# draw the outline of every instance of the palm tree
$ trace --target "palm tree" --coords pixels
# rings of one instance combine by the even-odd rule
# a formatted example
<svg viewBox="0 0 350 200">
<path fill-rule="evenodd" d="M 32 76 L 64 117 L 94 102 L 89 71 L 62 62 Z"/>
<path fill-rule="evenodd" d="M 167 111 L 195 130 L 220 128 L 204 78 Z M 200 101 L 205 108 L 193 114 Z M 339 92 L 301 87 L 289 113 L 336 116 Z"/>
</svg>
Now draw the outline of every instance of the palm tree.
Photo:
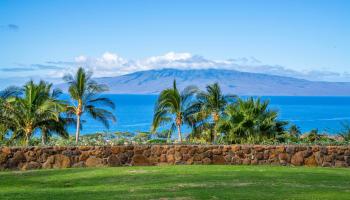
<svg viewBox="0 0 350 200">
<path fill-rule="evenodd" d="M 60 116 L 57 121 L 55 120 L 51 120 L 41 124 L 40 126 L 42 143 L 44 146 L 47 142 L 49 137 L 55 134 L 63 138 L 67 138 L 69 137 L 69 133 L 67 131 L 68 126 L 74 123 L 76 121 L 75 120 L 71 118 L 65 117 Z"/>
<path fill-rule="evenodd" d="M 306 139 L 306 140 L 310 142 L 314 142 L 319 141 L 322 137 L 323 136 L 319 134 L 319 130 L 317 129 L 313 129 L 307 134 Z"/>
<path fill-rule="evenodd" d="M 345 141 L 350 141 L 350 123 L 348 122 L 343 122 L 341 123 L 342 127 L 342 130 L 339 131 L 338 136 L 342 138 Z"/>
<path fill-rule="evenodd" d="M 58 135 L 64 138 L 68 138 L 69 135 L 67 131 L 67 126 L 71 124 L 74 120 L 71 118 L 60 115 L 57 120 L 48 120 L 44 122 L 39 125 L 40 126 L 41 134 L 42 144 L 45 145 L 48 139 L 48 137 L 54 134 Z M 43 84 L 42 87 L 43 92 L 46 93 L 47 97 L 58 104 L 62 107 L 66 107 L 66 102 L 58 99 L 62 92 L 60 89 L 55 89 L 51 91 L 52 84 Z M 64 111 L 66 110 L 61 110 Z"/>
<path fill-rule="evenodd" d="M 10 123 L 5 123 L 6 115 L 6 110 L 9 106 L 8 102 L 7 101 L 8 98 L 17 96 L 20 94 L 21 90 L 21 89 L 17 87 L 11 86 L 2 91 L 0 91 L 0 141 L 4 140 L 5 136 L 9 133 L 12 127 L 10 127 Z"/>
<path fill-rule="evenodd" d="M 225 134 L 225 140 L 230 143 L 254 142 L 260 142 L 265 139 L 276 139 L 277 136 L 284 133 L 284 127 L 287 123 L 283 121 L 277 120 L 278 114 L 276 111 L 270 110 L 268 108 L 269 101 L 263 101 L 262 102 L 260 98 L 256 99 L 252 98 L 246 100 L 240 99 L 234 105 L 230 105 L 225 109 L 224 118 L 220 121 L 219 125 L 219 130 Z"/>
<path fill-rule="evenodd" d="M 189 139 L 195 142 L 202 141 L 208 142 L 212 142 L 212 139 L 214 134 L 214 130 L 215 128 L 213 123 L 210 123 L 204 120 L 202 121 L 198 121 L 195 125 L 191 127 L 192 129 L 191 133 L 188 136 Z"/>
<path fill-rule="evenodd" d="M 194 112 L 192 114 L 188 115 L 186 119 L 188 123 L 191 128 L 191 132 L 188 136 L 188 139 L 194 141 L 199 141 L 203 140 L 207 142 L 212 142 L 214 128 L 212 123 L 206 119 L 208 118 L 206 113 L 200 112 L 201 110 L 201 106 L 200 104 L 196 99 L 192 106 L 194 108 Z"/>
<path fill-rule="evenodd" d="M 234 100 L 238 97 L 235 95 L 229 95 L 231 94 L 226 95 L 222 94 L 221 88 L 220 87 L 218 83 L 213 83 L 215 84 L 208 85 L 205 92 L 200 92 L 197 96 L 198 102 L 200 106 L 200 111 L 206 118 L 210 116 L 213 123 L 213 129 L 211 137 L 211 142 L 216 142 L 217 134 L 217 125 L 224 110 L 226 106 L 230 103 L 234 102 Z"/>
<path fill-rule="evenodd" d="M 182 138 L 181 127 L 184 123 L 187 123 L 186 118 L 187 120 L 188 115 L 192 114 L 193 110 L 191 106 L 191 97 L 197 92 L 197 88 L 192 86 L 186 87 L 181 93 L 178 89 L 176 83 L 176 79 L 173 82 L 173 88 L 166 89 L 161 92 L 156 103 L 154 113 L 153 121 L 151 130 L 154 134 L 159 126 L 171 123 L 171 127 L 168 131 L 172 132 L 177 128 L 179 142 L 182 142 Z"/>
<path fill-rule="evenodd" d="M 101 97 L 100 94 L 103 92 L 108 91 L 108 86 L 101 84 L 99 84 L 91 78 L 92 73 L 86 71 L 80 67 L 77 72 L 74 76 L 69 74 L 64 77 L 64 79 L 69 85 L 68 91 L 70 95 L 72 101 L 72 105 L 68 106 L 67 110 L 70 115 L 76 115 L 76 144 L 79 140 L 80 131 L 81 127 L 81 117 L 83 113 L 87 113 L 94 119 L 102 122 L 105 127 L 109 128 L 109 120 L 116 121 L 116 119 L 112 112 L 108 110 L 97 106 L 103 106 L 114 109 L 115 107 L 114 103 L 109 99 L 105 97 Z"/>
<path fill-rule="evenodd" d="M 44 124 L 58 122 L 60 115 L 64 110 L 64 105 L 52 96 L 51 97 L 50 93 L 52 85 L 40 80 L 40 84 L 35 84 L 33 81 L 29 81 L 26 85 L 24 85 L 22 94 L 15 96 L 10 97 L 6 99 L 6 107 L 3 107 L 1 121 L 3 123 L 8 124 L 8 126 L 12 132 L 12 139 L 20 139 L 24 138 L 25 144 L 29 146 L 29 140 L 36 130 L 40 129 Z M 53 90 L 53 94 L 57 92 L 56 90 Z"/>
<path fill-rule="evenodd" d="M 289 127 L 289 131 L 288 129 L 290 136 L 292 136 L 296 138 L 297 138 L 299 137 L 301 133 L 300 129 L 297 125 L 293 124 Z"/>
</svg>

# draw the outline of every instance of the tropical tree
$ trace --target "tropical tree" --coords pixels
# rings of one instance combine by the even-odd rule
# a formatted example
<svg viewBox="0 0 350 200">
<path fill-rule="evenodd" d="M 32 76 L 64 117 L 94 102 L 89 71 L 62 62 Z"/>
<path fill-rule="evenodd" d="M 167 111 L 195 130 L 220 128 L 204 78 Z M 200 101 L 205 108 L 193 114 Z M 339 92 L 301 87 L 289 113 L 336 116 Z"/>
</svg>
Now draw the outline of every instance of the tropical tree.
<svg viewBox="0 0 350 200">
<path fill-rule="evenodd" d="M 177 89 L 176 80 L 173 80 L 173 87 L 162 91 L 159 96 L 155 106 L 153 121 L 151 129 L 153 133 L 161 126 L 170 124 L 170 128 L 169 130 L 172 134 L 177 128 L 178 136 L 178 140 L 182 143 L 182 137 L 181 128 L 183 124 L 190 124 L 187 120 L 189 115 L 194 114 L 194 109 L 192 106 L 192 98 L 194 94 L 198 91 L 196 87 L 191 86 L 187 87 L 181 92 Z"/>
<path fill-rule="evenodd" d="M 338 136 L 339 136 L 345 141 L 350 141 L 350 123 L 348 122 L 343 122 L 341 123 L 342 127 L 342 130 L 339 131 Z"/>
<path fill-rule="evenodd" d="M 322 135 L 320 133 L 319 135 L 319 130 L 317 129 L 313 129 L 308 132 L 310 133 L 305 134 L 305 138 L 304 139 L 309 142 L 316 142 L 322 139 Z"/>
<path fill-rule="evenodd" d="M 103 92 L 108 91 L 108 86 L 101 84 L 99 84 L 91 78 L 92 74 L 91 72 L 86 72 L 81 66 L 77 71 L 75 75 L 67 74 L 69 75 L 64 76 L 64 80 L 68 83 L 69 87 L 68 91 L 70 95 L 71 101 L 71 105 L 68 106 L 67 111 L 70 116 L 75 114 L 76 120 L 76 142 L 78 144 L 81 127 L 81 118 L 84 112 L 89 115 L 94 119 L 100 121 L 107 128 L 109 128 L 109 122 L 111 121 L 115 122 L 116 118 L 111 111 L 104 108 L 108 108 L 115 109 L 115 104 L 111 100 L 105 97 L 101 97 L 100 94 Z M 102 105 L 104 107 L 98 107 Z"/>
<path fill-rule="evenodd" d="M 42 144 L 45 145 L 49 137 L 55 134 L 64 138 L 68 138 L 69 136 L 68 132 L 67 131 L 68 125 L 71 125 L 74 121 L 74 119 L 61 114 L 60 114 L 57 120 L 48 120 L 43 123 L 40 124 L 40 125 Z M 42 87 L 42 92 L 46 93 L 46 96 L 59 105 L 64 108 L 67 106 L 66 102 L 58 99 L 62 92 L 60 89 L 57 89 L 51 90 L 52 84 L 44 84 Z M 65 109 L 60 111 L 65 112 Z"/>
<path fill-rule="evenodd" d="M 117 140 L 128 138 L 131 138 L 133 135 L 133 133 L 129 132 L 125 132 L 117 131 L 119 132 L 115 132 L 114 135 L 115 135 Z"/>
<path fill-rule="evenodd" d="M 6 111 L 9 106 L 10 106 L 7 101 L 8 98 L 17 96 L 20 94 L 21 90 L 21 89 L 17 87 L 11 86 L 2 91 L 0 91 L 0 140 L 1 142 L 10 131 L 11 128 L 9 123 L 5 123 L 6 116 Z M 7 119 L 6 121 L 7 122 Z"/>
<path fill-rule="evenodd" d="M 1 124 L 7 124 L 8 128 L 12 133 L 11 139 L 24 139 L 26 145 L 29 145 L 29 141 L 32 135 L 38 130 L 45 126 L 50 127 L 46 124 L 52 123 L 51 128 L 59 121 L 60 115 L 64 110 L 64 106 L 62 102 L 54 98 L 55 97 L 54 93 L 58 93 L 58 90 L 51 90 L 52 85 L 40 80 L 40 84 L 36 84 L 32 81 L 29 81 L 23 88 L 21 94 L 9 97 L 3 102 L 1 118 Z"/>
<path fill-rule="evenodd" d="M 227 143 L 236 143 L 249 142 L 253 143 L 260 142 L 267 139 L 275 139 L 279 135 L 284 134 L 284 126 L 288 123 L 286 122 L 277 120 L 278 114 L 276 111 L 270 110 L 268 108 L 269 101 L 263 101 L 259 98 L 255 99 L 251 97 L 246 100 L 240 99 L 234 104 L 229 105 L 225 110 L 223 119 L 219 122 L 219 130 L 224 133 L 224 137 Z"/>
<path fill-rule="evenodd" d="M 290 143 L 295 143 L 300 141 L 301 132 L 299 127 L 297 125 L 293 124 L 289 126 L 288 130 L 284 131 L 284 134 L 278 135 L 278 137 L 276 138 L 279 142 Z"/>
<path fill-rule="evenodd" d="M 134 141 L 140 144 L 145 143 L 152 138 L 152 136 L 150 132 L 137 132 L 135 136 L 133 137 L 133 141 Z"/>
<path fill-rule="evenodd" d="M 54 134 L 55 134 L 63 138 L 67 138 L 69 137 L 69 133 L 67 131 L 68 126 L 74 123 L 75 119 L 60 116 L 58 119 L 59 120 L 50 120 L 40 125 L 41 135 L 42 143 L 44 146 L 47 142 L 49 137 L 50 137 Z"/>
<path fill-rule="evenodd" d="M 209 121 L 206 113 L 201 112 L 201 105 L 195 98 L 195 102 L 190 106 L 194 109 L 192 109 L 194 112 L 188 115 L 187 114 L 186 120 L 191 128 L 191 131 L 188 137 L 189 140 L 195 142 L 211 142 L 213 137 L 214 125 L 213 127 L 214 124 Z"/>
<path fill-rule="evenodd" d="M 198 121 L 195 125 L 191 127 L 192 129 L 191 133 L 188 136 L 189 140 L 196 143 L 199 142 L 211 142 L 214 134 L 214 128 L 215 130 L 214 124 L 204 120 L 202 121 Z"/>
<path fill-rule="evenodd" d="M 201 116 L 205 118 L 211 118 L 210 121 L 213 122 L 213 130 L 210 132 L 212 133 L 210 137 L 211 142 L 216 142 L 218 134 L 217 133 L 217 125 L 219 121 L 224 110 L 228 104 L 234 102 L 237 97 L 236 95 L 232 95 L 230 94 L 224 95 L 222 92 L 220 87 L 218 83 L 214 83 L 214 84 L 209 85 L 206 87 L 206 91 L 202 91 L 198 93 L 197 98 L 198 103 L 200 107 Z"/>
<path fill-rule="evenodd" d="M 300 128 L 296 125 L 294 124 L 290 126 L 288 131 L 290 135 L 297 138 L 299 137 L 301 133 Z"/>
</svg>

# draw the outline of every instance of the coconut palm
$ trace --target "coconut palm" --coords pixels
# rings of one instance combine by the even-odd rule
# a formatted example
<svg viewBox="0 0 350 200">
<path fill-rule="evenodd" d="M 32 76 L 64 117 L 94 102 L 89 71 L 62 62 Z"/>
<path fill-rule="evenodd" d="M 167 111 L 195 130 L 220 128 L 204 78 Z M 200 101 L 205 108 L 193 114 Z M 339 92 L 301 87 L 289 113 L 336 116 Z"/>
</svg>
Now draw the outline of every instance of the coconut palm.
<svg viewBox="0 0 350 200">
<path fill-rule="evenodd" d="M 339 131 L 338 136 L 340 137 L 345 141 L 350 141 L 350 122 L 343 122 L 341 123 L 342 129 Z"/>
<path fill-rule="evenodd" d="M 59 92 L 56 90 L 51 91 L 50 93 L 52 85 L 40 80 L 40 84 L 36 84 L 32 81 L 29 81 L 23 88 L 22 91 L 23 91 L 20 95 L 8 97 L 6 101 L 2 111 L 1 121 L 3 124 L 7 124 L 12 133 L 12 139 L 24 139 L 26 145 L 28 145 L 30 139 L 34 132 L 44 126 L 44 124 L 58 122 L 60 115 L 64 110 L 64 106 L 59 100 L 55 99 L 53 94 Z"/>
<path fill-rule="evenodd" d="M 187 115 L 186 119 L 188 123 L 191 128 L 191 131 L 189 135 L 188 134 L 188 139 L 192 141 L 202 141 L 211 142 L 212 140 L 213 133 L 214 129 L 213 123 L 212 123 L 206 119 L 208 118 L 205 113 L 201 112 L 201 106 L 198 101 L 195 100 L 191 107 L 195 108 L 193 113 L 189 115 Z"/>
<path fill-rule="evenodd" d="M 102 106 L 114 109 L 115 107 L 114 103 L 109 99 L 105 97 L 101 97 L 100 94 L 103 92 L 108 91 L 108 86 L 101 84 L 99 84 L 91 78 L 92 74 L 91 72 L 87 72 L 82 68 L 80 67 L 74 76 L 69 74 L 64 77 L 64 80 L 68 83 L 69 87 L 68 92 L 69 92 L 72 103 L 67 109 L 69 114 L 76 116 L 76 144 L 79 140 L 80 131 L 81 127 L 81 118 L 84 112 L 85 113 L 89 114 L 92 118 L 101 122 L 107 128 L 109 128 L 109 122 L 110 120 L 114 122 L 116 121 L 116 119 L 112 112 L 104 108 L 98 106 Z"/>
<path fill-rule="evenodd" d="M 234 102 L 237 97 L 236 95 L 227 94 L 227 95 L 222 94 L 221 88 L 220 87 L 218 83 L 213 83 L 215 84 L 207 85 L 205 93 L 204 91 L 200 92 L 197 96 L 197 100 L 200 106 L 200 111 L 205 118 L 211 117 L 211 121 L 213 122 L 213 128 L 211 138 L 211 142 L 216 142 L 217 138 L 217 125 L 224 110 L 226 106 L 230 103 Z"/>
<path fill-rule="evenodd" d="M 306 134 L 306 141 L 311 142 L 316 142 L 322 139 L 323 137 L 324 136 L 320 134 L 318 129 L 314 129 L 310 130 L 310 132 Z"/>
<path fill-rule="evenodd" d="M 270 110 L 268 108 L 269 101 L 263 101 L 259 98 L 255 99 L 252 97 L 246 100 L 240 99 L 234 105 L 230 105 L 225 109 L 224 118 L 220 121 L 219 125 L 219 130 L 225 134 L 225 140 L 230 143 L 253 142 L 260 142 L 266 139 L 275 139 L 275 137 L 284 133 L 284 127 L 287 123 L 283 121 L 277 120 L 278 114 L 276 111 Z"/>
<path fill-rule="evenodd" d="M 300 127 L 296 126 L 298 125 L 293 124 L 289 127 L 288 131 L 291 137 L 292 136 L 296 138 L 299 138 L 300 134 L 301 134 Z"/>
<path fill-rule="evenodd" d="M 67 126 L 73 123 L 74 119 L 67 117 L 68 116 L 59 115 L 58 119 L 52 120 L 48 120 L 44 122 L 39 125 L 40 126 L 41 134 L 42 144 L 45 145 L 49 137 L 55 134 L 64 138 L 68 138 L 69 135 L 67 131 Z M 62 92 L 60 89 L 55 89 L 51 91 L 52 84 L 44 84 L 42 87 L 44 93 L 46 93 L 47 97 L 58 104 L 62 107 L 66 107 L 66 102 L 58 99 Z M 60 111 L 64 111 L 66 110 L 62 110 Z"/>
<path fill-rule="evenodd" d="M 182 143 L 182 137 L 181 128 L 184 123 L 188 124 L 187 120 L 189 115 L 193 113 L 193 109 L 191 106 L 191 97 L 197 92 L 197 88 L 192 86 L 186 87 L 181 93 L 178 89 L 176 83 L 176 79 L 173 82 L 173 87 L 162 91 L 159 96 L 155 106 L 153 121 L 151 129 L 153 133 L 160 127 L 158 126 L 167 125 L 171 124 L 169 130 L 172 134 L 177 128 L 178 136 L 178 140 Z"/>
<path fill-rule="evenodd" d="M 10 128 L 10 123 L 5 123 L 6 115 L 6 110 L 9 106 L 8 102 L 7 101 L 8 98 L 17 96 L 20 94 L 21 90 L 21 89 L 17 87 L 11 86 L 2 91 L 0 91 L 0 140 L 1 142 L 10 131 L 11 127 Z"/>
<path fill-rule="evenodd" d="M 42 143 L 44 146 L 47 142 L 49 137 L 50 137 L 54 134 L 59 136 L 63 138 L 67 138 L 69 137 L 69 133 L 67 131 L 68 126 L 72 125 L 75 121 L 74 119 L 66 117 L 60 116 L 57 121 L 55 120 L 51 120 L 41 124 L 40 126 Z"/>
<path fill-rule="evenodd" d="M 195 125 L 191 127 L 192 129 L 191 133 L 188 136 L 188 138 L 192 141 L 196 142 L 200 141 L 211 142 L 214 134 L 214 124 L 208 122 L 204 120 L 202 121 L 198 121 Z"/>
</svg>

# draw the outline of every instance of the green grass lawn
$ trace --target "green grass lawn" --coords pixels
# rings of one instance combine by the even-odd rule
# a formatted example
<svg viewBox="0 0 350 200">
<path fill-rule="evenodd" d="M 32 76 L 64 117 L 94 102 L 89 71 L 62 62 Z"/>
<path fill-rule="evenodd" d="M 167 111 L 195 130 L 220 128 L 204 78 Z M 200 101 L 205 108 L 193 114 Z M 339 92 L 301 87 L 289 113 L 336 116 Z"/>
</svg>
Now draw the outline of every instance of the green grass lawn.
<svg viewBox="0 0 350 200">
<path fill-rule="evenodd" d="M 217 166 L 213 165 L 205 166 L 170 166 L 134 167 L 95 168 L 25 171 L 0 172 L 0 199 L 62 199 L 66 200 L 75 199 L 200 199 L 350 199 L 350 169 L 320 168 L 290 167 L 252 166 Z"/>
</svg>

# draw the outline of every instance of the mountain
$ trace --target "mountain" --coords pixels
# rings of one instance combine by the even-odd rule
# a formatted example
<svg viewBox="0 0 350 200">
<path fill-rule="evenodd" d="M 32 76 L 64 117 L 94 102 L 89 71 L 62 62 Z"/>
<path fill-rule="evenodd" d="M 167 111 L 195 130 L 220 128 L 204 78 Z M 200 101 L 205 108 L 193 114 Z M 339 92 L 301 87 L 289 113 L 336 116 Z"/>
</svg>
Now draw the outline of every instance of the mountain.
<svg viewBox="0 0 350 200">
<path fill-rule="evenodd" d="M 274 96 L 281 95 L 290 96 L 288 95 L 307 96 L 346 96 L 350 95 L 350 82 L 319 82 L 280 76 L 256 73 L 241 72 L 233 70 L 213 69 L 187 70 L 167 69 L 157 70 L 141 71 L 121 76 L 98 78 L 96 80 L 101 83 L 107 84 L 110 88 L 110 93 L 121 94 L 156 94 L 164 89 L 172 86 L 172 82 L 175 78 L 180 89 L 190 85 L 195 85 L 202 89 L 207 85 L 218 81 L 225 93 L 232 93 L 240 95 L 269 95 Z"/>
</svg>

